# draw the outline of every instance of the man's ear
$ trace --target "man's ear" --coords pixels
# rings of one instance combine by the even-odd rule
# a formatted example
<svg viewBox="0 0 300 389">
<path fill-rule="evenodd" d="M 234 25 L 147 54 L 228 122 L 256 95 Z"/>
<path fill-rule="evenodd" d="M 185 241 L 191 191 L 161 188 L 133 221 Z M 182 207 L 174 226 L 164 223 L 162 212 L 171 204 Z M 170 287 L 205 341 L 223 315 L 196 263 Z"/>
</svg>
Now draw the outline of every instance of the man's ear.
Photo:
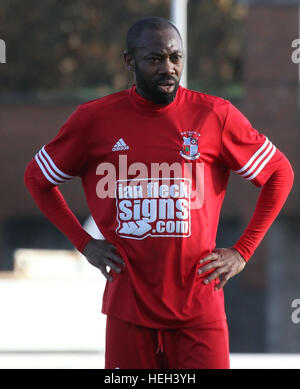
<svg viewBox="0 0 300 389">
<path fill-rule="evenodd" d="M 126 51 L 125 50 L 123 54 L 124 56 L 124 60 L 126 68 L 130 71 L 134 71 L 135 70 L 134 63 L 134 59 L 132 55 L 131 55 Z"/>
</svg>

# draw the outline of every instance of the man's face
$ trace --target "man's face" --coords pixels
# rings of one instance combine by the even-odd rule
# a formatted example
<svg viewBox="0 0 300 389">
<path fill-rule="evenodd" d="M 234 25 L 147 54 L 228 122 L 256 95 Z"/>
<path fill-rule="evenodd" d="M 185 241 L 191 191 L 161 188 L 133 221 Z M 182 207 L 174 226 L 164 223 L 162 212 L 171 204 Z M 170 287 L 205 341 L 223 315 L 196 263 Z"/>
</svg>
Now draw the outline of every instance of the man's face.
<svg viewBox="0 0 300 389">
<path fill-rule="evenodd" d="M 158 104 L 169 104 L 174 100 L 179 84 L 183 68 L 183 51 L 181 39 L 175 29 L 171 27 L 160 30 L 144 30 L 138 40 L 138 46 L 135 50 L 134 56 L 125 55 L 125 61 L 128 67 L 134 71 L 135 75 L 137 92 L 142 96 Z"/>
</svg>

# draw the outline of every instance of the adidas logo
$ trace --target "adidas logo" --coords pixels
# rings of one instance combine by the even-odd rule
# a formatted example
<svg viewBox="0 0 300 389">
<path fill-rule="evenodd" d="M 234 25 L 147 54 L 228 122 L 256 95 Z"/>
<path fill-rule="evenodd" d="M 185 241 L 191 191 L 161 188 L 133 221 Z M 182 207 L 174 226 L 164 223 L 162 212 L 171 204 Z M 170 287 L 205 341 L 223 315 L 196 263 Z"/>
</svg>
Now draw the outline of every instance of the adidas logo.
<svg viewBox="0 0 300 389">
<path fill-rule="evenodd" d="M 122 138 L 121 137 L 113 147 L 112 150 L 113 151 L 128 150 L 129 148 L 126 144 Z"/>
</svg>

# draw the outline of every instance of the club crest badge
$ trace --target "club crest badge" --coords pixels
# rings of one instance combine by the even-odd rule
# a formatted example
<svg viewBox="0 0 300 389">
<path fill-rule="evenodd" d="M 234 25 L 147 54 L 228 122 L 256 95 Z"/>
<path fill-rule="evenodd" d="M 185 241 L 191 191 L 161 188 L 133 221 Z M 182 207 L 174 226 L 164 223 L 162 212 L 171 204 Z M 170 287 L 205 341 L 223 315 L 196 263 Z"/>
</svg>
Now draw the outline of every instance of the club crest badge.
<svg viewBox="0 0 300 389">
<path fill-rule="evenodd" d="M 182 131 L 183 141 L 182 150 L 180 150 L 180 155 L 185 158 L 189 160 L 194 160 L 200 157 L 200 153 L 198 150 L 198 137 L 201 135 L 195 131 L 184 131 L 183 133 Z"/>
</svg>

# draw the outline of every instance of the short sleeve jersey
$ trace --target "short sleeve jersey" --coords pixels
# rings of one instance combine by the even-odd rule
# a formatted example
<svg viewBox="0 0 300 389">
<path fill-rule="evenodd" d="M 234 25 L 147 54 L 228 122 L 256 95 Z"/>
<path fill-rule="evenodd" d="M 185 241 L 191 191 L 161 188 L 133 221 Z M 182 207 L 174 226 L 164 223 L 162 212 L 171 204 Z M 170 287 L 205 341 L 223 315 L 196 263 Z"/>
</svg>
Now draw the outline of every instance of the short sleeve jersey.
<svg viewBox="0 0 300 389">
<path fill-rule="evenodd" d="M 214 248 L 220 212 L 231 170 L 258 186 L 263 185 L 275 170 L 282 157 L 281 153 L 266 136 L 254 129 L 244 115 L 227 100 L 179 87 L 174 101 L 166 106 L 158 105 L 141 97 L 133 88 L 80 105 L 61 128 L 56 137 L 43 147 L 36 155 L 36 161 L 49 185 L 57 185 L 80 175 L 91 214 L 104 237 L 116 247 L 126 263 L 124 270 L 119 274 L 114 274 L 114 280 L 107 283 L 103 298 L 102 312 L 124 320 L 153 328 L 167 328 L 197 325 L 225 319 L 223 290 L 214 290 L 216 280 L 206 286 L 202 281 L 206 274 L 198 275 L 199 259 L 209 254 Z"/>
</svg>

